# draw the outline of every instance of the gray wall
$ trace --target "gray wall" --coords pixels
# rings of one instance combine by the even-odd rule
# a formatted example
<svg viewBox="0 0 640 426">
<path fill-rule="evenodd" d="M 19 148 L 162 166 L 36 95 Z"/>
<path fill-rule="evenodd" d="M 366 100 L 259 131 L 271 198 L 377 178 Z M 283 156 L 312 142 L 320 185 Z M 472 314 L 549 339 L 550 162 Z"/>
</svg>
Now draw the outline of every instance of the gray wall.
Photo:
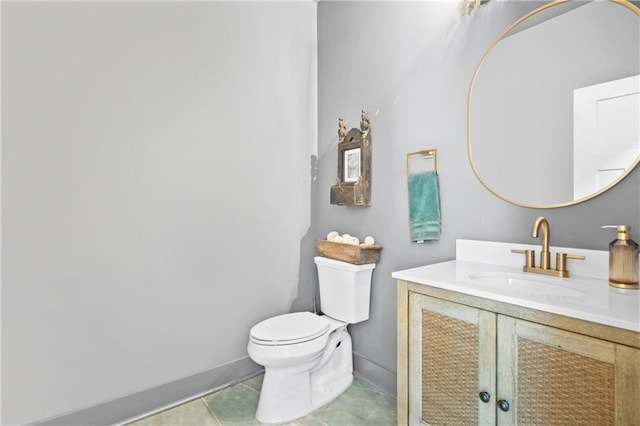
<svg viewBox="0 0 640 426">
<path fill-rule="evenodd" d="M 455 2 L 320 2 L 318 8 L 319 78 L 319 177 L 317 181 L 317 225 L 319 237 L 333 229 L 359 236 L 374 235 L 383 246 L 381 260 L 373 274 L 371 315 L 369 321 L 351 326 L 356 356 L 379 368 L 370 368 L 369 379 L 389 389 L 395 386 L 389 380 L 396 368 L 396 294 L 393 271 L 454 258 L 456 238 L 536 243 L 529 235 L 536 216 L 545 215 L 551 222 L 551 244 L 603 250 L 614 236 L 599 229 L 599 225 L 625 223 L 637 230 L 636 240 L 640 239 L 640 177 L 637 169 L 615 188 L 592 200 L 576 206 L 547 210 L 523 208 L 509 204 L 492 195 L 477 180 L 469 164 L 466 151 L 466 119 L 467 93 L 474 69 L 487 47 L 510 23 L 538 4 L 527 2 L 491 2 L 469 17 L 458 15 Z M 360 108 L 368 110 L 372 124 L 373 152 L 372 205 L 368 207 L 350 207 L 329 205 L 330 188 L 336 178 L 337 145 L 336 134 L 338 117 L 346 118 L 350 127 L 358 127 Z M 442 236 L 438 242 L 420 244 L 410 243 L 405 164 L 406 153 L 429 147 L 439 148 L 440 183 L 442 210 Z"/>
<path fill-rule="evenodd" d="M 298 280 L 301 251 L 300 242 L 311 225 L 309 164 L 317 144 L 316 4 L 312 3 L 122 2 L 2 2 L 2 424 L 23 424 L 72 412 L 245 360 L 249 328 L 264 318 L 288 311 L 298 295 Z M 299 304 L 311 308 L 311 292 Z"/>
</svg>

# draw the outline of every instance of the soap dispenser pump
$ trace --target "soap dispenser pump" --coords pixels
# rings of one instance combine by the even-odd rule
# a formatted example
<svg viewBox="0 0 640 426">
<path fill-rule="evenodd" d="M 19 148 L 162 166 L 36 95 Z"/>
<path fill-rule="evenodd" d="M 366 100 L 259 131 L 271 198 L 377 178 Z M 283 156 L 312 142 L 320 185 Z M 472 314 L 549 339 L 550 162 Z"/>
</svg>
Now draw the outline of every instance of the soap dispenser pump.
<svg viewBox="0 0 640 426">
<path fill-rule="evenodd" d="M 617 238 L 609 244 L 609 285 L 616 287 L 630 289 L 635 289 L 639 288 L 638 273 L 638 244 L 630 239 L 630 227 L 627 225 L 607 225 L 601 227 L 602 229 L 609 228 L 616 228 L 617 232 Z"/>
</svg>

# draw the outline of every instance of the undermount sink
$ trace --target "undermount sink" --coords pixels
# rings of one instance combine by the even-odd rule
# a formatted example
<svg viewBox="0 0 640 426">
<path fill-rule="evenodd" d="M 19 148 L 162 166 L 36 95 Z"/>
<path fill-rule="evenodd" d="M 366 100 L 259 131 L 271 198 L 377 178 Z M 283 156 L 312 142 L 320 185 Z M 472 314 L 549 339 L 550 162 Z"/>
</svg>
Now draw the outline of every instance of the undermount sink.
<svg viewBox="0 0 640 426">
<path fill-rule="evenodd" d="M 473 281 L 479 284 L 490 286 L 494 288 L 500 288 L 502 293 L 512 295 L 534 295 L 583 299 L 588 296 L 588 293 L 577 288 L 571 287 L 558 278 L 548 278 L 531 274 L 502 272 L 469 273 L 469 278 Z"/>
</svg>

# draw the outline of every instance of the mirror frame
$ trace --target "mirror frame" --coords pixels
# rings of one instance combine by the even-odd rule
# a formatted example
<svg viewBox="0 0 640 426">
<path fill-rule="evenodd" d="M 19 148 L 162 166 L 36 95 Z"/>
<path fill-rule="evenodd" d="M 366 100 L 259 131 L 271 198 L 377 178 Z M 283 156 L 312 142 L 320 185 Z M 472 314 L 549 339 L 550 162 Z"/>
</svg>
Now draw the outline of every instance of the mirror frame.
<svg viewBox="0 0 640 426">
<path fill-rule="evenodd" d="M 517 206 L 532 208 L 546 209 L 564 207 L 578 204 L 593 198 L 605 192 L 613 187 L 631 173 L 640 162 L 640 155 L 638 155 L 635 161 L 617 178 L 599 190 L 581 198 L 561 203 L 547 204 L 539 204 L 523 202 L 514 200 L 499 193 L 490 186 L 481 176 L 473 159 L 471 148 L 471 102 L 474 85 L 481 68 L 487 57 L 498 43 L 508 35 L 519 25 L 524 21 L 549 8 L 576 0 L 554 0 L 526 14 L 517 20 L 501 33 L 499 37 L 495 39 L 482 56 L 474 72 L 469 88 L 467 100 L 467 153 L 473 172 L 484 187 L 494 195 L 501 199 Z M 625 7 L 635 14 L 640 18 L 640 9 L 628 0 L 607 0 L 608 2 L 618 4 Z"/>
</svg>

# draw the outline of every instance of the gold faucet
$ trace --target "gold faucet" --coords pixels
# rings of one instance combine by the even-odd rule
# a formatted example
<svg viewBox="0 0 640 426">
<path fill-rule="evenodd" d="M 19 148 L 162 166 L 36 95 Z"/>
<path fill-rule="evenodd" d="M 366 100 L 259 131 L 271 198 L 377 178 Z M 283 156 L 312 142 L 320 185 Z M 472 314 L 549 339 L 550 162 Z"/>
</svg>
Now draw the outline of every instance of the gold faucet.
<svg viewBox="0 0 640 426">
<path fill-rule="evenodd" d="M 537 218 L 533 225 L 532 234 L 532 238 L 538 238 L 540 229 L 542 229 L 542 249 L 540 253 L 541 259 L 540 264 L 540 268 L 544 270 L 550 269 L 550 253 L 549 249 L 550 231 L 549 224 L 546 218 L 541 216 Z"/>
<path fill-rule="evenodd" d="M 580 260 L 584 260 L 585 256 L 562 253 L 556 253 L 556 268 L 552 269 L 550 260 L 551 256 L 549 248 L 550 234 L 550 227 L 546 218 L 541 216 L 537 218 L 533 225 L 532 234 L 532 238 L 538 238 L 541 230 L 542 232 L 542 248 L 540 254 L 541 259 L 539 268 L 535 266 L 535 254 L 533 250 L 526 250 L 512 249 L 512 252 L 525 254 L 525 264 L 523 268 L 524 272 L 538 273 L 560 277 L 569 277 L 569 272 L 566 268 L 566 260 L 571 259 Z"/>
</svg>

